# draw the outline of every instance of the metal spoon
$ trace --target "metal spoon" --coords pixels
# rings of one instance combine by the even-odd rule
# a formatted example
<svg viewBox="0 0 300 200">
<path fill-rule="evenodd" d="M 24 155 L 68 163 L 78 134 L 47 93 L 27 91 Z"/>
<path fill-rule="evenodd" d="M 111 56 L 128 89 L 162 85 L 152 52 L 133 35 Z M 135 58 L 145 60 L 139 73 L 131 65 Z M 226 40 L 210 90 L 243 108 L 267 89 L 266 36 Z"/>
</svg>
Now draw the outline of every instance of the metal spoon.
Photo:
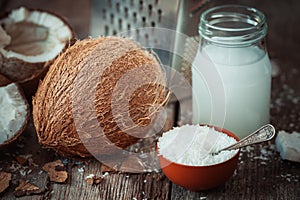
<svg viewBox="0 0 300 200">
<path fill-rule="evenodd" d="M 217 152 L 213 152 L 210 154 L 215 155 L 216 155 L 225 150 L 231 150 L 238 149 L 242 147 L 250 145 L 267 141 L 271 140 L 275 135 L 275 129 L 271 124 L 267 124 L 258 129 L 248 136 L 242 139 L 236 143 L 232 145 L 222 149 Z"/>
</svg>

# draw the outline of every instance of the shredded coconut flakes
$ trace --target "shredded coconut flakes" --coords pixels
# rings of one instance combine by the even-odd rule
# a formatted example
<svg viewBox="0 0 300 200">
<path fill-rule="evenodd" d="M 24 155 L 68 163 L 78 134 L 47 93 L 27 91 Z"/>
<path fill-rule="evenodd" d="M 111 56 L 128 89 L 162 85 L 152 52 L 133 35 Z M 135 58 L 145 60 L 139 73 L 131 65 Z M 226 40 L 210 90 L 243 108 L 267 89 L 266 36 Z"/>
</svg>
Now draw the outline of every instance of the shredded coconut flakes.
<svg viewBox="0 0 300 200">
<path fill-rule="evenodd" d="M 193 166 L 203 166 L 212 165 L 223 162 L 233 157 L 239 150 L 223 151 L 218 154 L 213 156 L 211 153 L 216 152 L 221 149 L 236 143 L 235 139 L 223 133 L 217 131 L 213 128 L 207 126 L 193 125 L 185 125 L 183 126 L 174 128 L 169 131 L 164 133 L 161 138 L 159 138 L 158 144 L 160 155 L 171 161 L 181 164 Z"/>
</svg>

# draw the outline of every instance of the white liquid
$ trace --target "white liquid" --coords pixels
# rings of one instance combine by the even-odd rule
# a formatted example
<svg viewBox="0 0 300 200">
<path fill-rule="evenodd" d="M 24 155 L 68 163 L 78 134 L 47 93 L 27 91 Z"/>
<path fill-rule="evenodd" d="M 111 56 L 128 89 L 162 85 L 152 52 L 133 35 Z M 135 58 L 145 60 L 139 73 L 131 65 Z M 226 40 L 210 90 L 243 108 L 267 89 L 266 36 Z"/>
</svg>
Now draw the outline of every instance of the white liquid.
<svg viewBox="0 0 300 200">
<path fill-rule="evenodd" d="M 235 133 L 239 138 L 243 138 L 263 125 L 269 122 L 269 108 L 270 96 L 271 74 L 271 65 L 267 54 L 263 51 L 256 47 L 236 48 L 228 48 L 209 45 L 204 48 L 202 52 L 198 52 L 193 63 L 192 72 L 193 96 L 193 123 L 210 124 L 223 127 Z"/>
</svg>

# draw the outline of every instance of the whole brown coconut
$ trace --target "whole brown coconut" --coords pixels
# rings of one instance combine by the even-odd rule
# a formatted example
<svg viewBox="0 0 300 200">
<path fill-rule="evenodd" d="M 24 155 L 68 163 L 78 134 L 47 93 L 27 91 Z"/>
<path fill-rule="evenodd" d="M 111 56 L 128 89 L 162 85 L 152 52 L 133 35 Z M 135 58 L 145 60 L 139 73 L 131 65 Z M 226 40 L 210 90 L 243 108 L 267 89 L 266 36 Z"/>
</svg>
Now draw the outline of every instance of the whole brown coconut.
<svg viewBox="0 0 300 200">
<path fill-rule="evenodd" d="M 87 156 L 98 154 L 111 154 L 111 146 L 122 149 L 136 143 L 138 139 L 146 136 L 165 99 L 165 84 L 166 80 L 165 73 L 156 57 L 133 41 L 129 39 L 117 37 L 101 37 L 96 39 L 87 39 L 77 42 L 56 59 L 50 68 L 44 80 L 39 86 L 33 101 L 33 114 L 34 122 L 40 144 L 46 147 L 55 149 L 62 154 L 72 155 Z"/>
</svg>

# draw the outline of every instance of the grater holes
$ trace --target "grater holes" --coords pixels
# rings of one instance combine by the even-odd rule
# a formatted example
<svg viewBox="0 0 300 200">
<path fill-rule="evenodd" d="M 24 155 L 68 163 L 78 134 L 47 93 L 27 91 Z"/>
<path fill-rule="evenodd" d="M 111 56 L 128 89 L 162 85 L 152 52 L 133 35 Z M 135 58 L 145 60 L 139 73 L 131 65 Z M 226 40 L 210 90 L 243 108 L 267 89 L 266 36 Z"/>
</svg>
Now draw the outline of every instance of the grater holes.
<svg viewBox="0 0 300 200">
<path fill-rule="evenodd" d="M 106 18 L 106 9 L 102 9 L 102 16 L 105 20 Z"/>
<path fill-rule="evenodd" d="M 155 4 L 157 5 L 159 1 L 160 0 L 155 0 Z"/>
<path fill-rule="evenodd" d="M 161 22 L 162 14 L 162 10 L 160 9 L 158 9 L 157 13 L 158 11 L 158 21 Z"/>
<path fill-rule="evenodd" d="M 112 12 L 110 15 L 110 19 L 111 23 L 114 23 L 114 14 Z"/>
<path fill-rule="evenodd" d="M 130 30 L 131 29 L 131 25 L 129 24 L 127 24 L 127 30 Z"/>
<path fill-rule="evenodd" d="M 158 9 L 157 13 L 158 11 L 158 15 L 162 15 L 162 10 L 160 9 Z"/>
<path fill-rule="evenodd" d="M 142 23 L 144 27 L 146 24 L 146 17 L 144 15 L 142 18 Z"/>
<path fill-rule="evenodd" d="M 119 29 L 122 29 L 122 19 L 120 18 L 119 17 L 118 22 Z"/>
<path fill-rule="evenodd" d="M 133 19 L 135 23 L 137 18 L 137 13 L 135 12 L 133 12 Z"/>
<path fill-rule="evenodd" d="M 120 3 L 118 2 L 116 2 L 116 8 L 117 12 L 120 12 Z"/>
<path fill-rule="evenodd" d="M 143 0 L 140 0 L 139 3 L 139 7 L 141 11 L 143 8 Z"/>
<path fill-rule="evenodd" d="M 153 27 L 155 27 L 155 22 L 153 20 L 151 23 L 152 28 Z"/>
<path fill-rule="evenodd" d="M 124 7 L 125 18 L 126 17 L 128 17 L 128 7 Z"/>
<path fill-rule="evenodd" d="M 138 29 L 135 30 L 135 35 L 136 39 L 139 39 L 141 34 L 140 35 L 140 30 Z"/>
<path fill-rule="evenodd" d="M 105 35 L 108 35 L 109 33 L 109 26 L 107 25 L 105 25 Z"/>
<path fill-rule="evenodd" d="M 114 29 L 112 34 L 115 35 L 117 34 L 117 31 L 115 30 Z"/>
<path fill-rule="evenodd" d="M 149 16 L 151 16 L 153 7 L 152 4 L 149 4 L 148 7 Z"/>
<path fill-rule="evenodd" d="M 110 7 L 112 7 L 112 0 L 107 0 L 109 8 Z"/>
</svg>

